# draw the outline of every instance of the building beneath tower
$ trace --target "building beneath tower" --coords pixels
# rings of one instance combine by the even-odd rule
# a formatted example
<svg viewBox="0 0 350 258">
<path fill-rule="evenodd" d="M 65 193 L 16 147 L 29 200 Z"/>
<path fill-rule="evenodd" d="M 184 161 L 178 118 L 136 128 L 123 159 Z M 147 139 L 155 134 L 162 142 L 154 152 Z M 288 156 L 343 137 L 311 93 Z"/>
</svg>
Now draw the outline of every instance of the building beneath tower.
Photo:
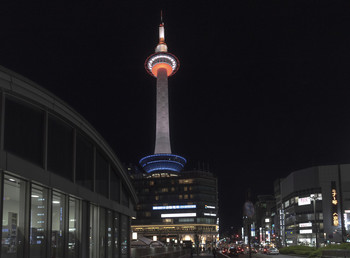
<svg viewBox="0 0 350 258">
<path fill-rule="evenodd" d="M 213 174 L 207 171 L 199 170 L 184 171 L 177 173 L 166 171 L 147 173 L 143 172 L 135 173 L 135 170 L 129 167 L 129 171 L 136 191 L 139 199 L 139 203 L 136 208 L 137 213 L 136 220 L 132 220 L 132 231 L 149 238 L 158 240 L 173 245 L 185 243 L 190 241 L 200 247 L 207 248 L 211 246 L 216 242 L 218 235 L 218 203 L 217 180 Z"/>
</svg>

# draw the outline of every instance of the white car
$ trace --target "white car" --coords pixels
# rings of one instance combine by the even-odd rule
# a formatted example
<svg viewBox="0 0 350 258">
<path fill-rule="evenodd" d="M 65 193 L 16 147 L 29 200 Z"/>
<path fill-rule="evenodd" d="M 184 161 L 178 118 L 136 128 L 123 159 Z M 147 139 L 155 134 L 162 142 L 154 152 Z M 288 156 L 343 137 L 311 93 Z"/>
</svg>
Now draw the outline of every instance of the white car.
<svg viewBox="0 0 350 258">
<path fill-rule="evenodd" d="M 271 248 L 267 249 L 267 254 L 277 254 L 275 255 L 279 254 L 279 250 L 276 248 Z"/>
</svg>

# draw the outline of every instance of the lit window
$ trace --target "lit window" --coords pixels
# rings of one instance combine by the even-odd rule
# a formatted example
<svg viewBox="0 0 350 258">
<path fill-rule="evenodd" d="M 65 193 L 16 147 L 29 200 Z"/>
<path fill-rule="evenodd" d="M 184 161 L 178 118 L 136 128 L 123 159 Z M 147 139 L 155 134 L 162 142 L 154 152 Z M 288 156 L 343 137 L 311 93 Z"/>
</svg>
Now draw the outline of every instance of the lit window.
<svg viewBox="0 0 350 258">
<path fill-rule="evenodd" d="M 155 200 L 159 200 L 159 196 L 157 194 L 155 197 Z"/>
<path fill-rule="evenodd" d="M 145 212 L 145 217 L 151 217 L 151 212 Z"/>
<path fill-rule="evenodd" d="M 184 197 L 184 199 L 188 199 L 188 194 L 185 194 Z"/>
<path fill-rule="evenodd" d="M 171 192 L 174 192 L 175 191 L 175 187 L 171 187 Z"/>
<path fill-rule="evenodd" d="M 186 185 L 184 188 L 184 191 L 188 191 L 188 187 Z"/>
<path fill-rule="evenodd" d="M 150 181 L 149 184 L 151 186 L 155 185 L 154 184 L 154 181 Z"/>
<path fill-rule="evenodd" d="M 161 192 L 168 192 L 168 188 L 163 188 L 162 187 Z"/>
<path fill-rule="evenodd" d="M 182 200 L 183 198 L 183 196 L 181 195 L 179 195 L 179 199 Z"/>
</svg>

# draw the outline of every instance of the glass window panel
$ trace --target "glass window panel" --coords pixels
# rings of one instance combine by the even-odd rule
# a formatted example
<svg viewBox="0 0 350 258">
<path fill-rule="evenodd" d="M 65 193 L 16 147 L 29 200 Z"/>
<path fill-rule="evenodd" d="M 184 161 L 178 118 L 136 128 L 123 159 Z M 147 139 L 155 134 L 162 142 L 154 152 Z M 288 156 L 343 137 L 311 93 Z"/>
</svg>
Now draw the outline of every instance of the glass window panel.
<svg viewBox="0 0 350 258">
<path fill-rule="evenodd" d="M 119 202 L 120 202 L 120 179 L 116 172 L 114 168 L 111 168 L 110 179 L 110 189 L 111 199 L 116 201 Z"/>
<path fill-rule="evenodd" d="M 107 257 L 113 257 L 113 230 L 112 232 L 113 226 L 113 212 L 109 210 L 107 212 Z"/>
<path fill-rule="evenodd" d="M 129 235 L 129 220 L 127 216 L 123 215 L 120 216 L 121 220 L 120 236 L 121 246 L 121 257 L 128 257 L 128 253 Z"/>
<path fill-rule="evenodd" d="M 48 209 L 47 204 L 47 190 L 44 188 L 33 184 L 31 194 L 31 209 L 30 232 L 30 258 L 46 258 L 46 245 L 47 223 L 47 213 Z"/>
<path fill-rule="evenodd" d="M 122 202 L 121 204 L 128 207 L 129 205 L 129 201 L 127 192 L 125 187 L 124 186 L 123 184 L 122 189 L 122 196 L 121 200 Z"/>
<path fill-rule="evenodd" d="M 44 128 L 44 112 L 28 104 L 13 100 L 9 98 L 6 98 L 5 111 L 5 135 L 4 148 L 8 151 L 22 158 L 42 166 L 43 164 L 43 150 Z"/>
<path fill-rule="evenodd" d="M 99 257 L 105 257 L 106 249 L 106 211 L 105 209 L 100 207 L 99 209 L 100 213 L 99 222 Z"/>
<path fill-rule="evenodd" d="M 98 243 L 99 243 L 98 239 L 99 235 L 98 228 L 99 223 L 98 212 L 98 207 L 93 205 L 90 205 L 90 216 L 89 235 L 89 258 L 98 258 Z"/>
<path fill-rule="evenodd" d="M 113 245 L 114 251 L 114 258 L 120 258 L 120 246 L 119 248 L 120 238 L 119 234 L 120 232 L 120 223 L 119 214 L 116 212 L 114 212 L 114 223 L 113 221 L 114 227 L 114 247 Z"/>
<path fill-rule="evenodd" d="M 64 256 L 64 226 L 65 220 L 64 222 L 65 206 L 65 196 L 62 194 L 55 192 L 53 192 L 52 203 L 52 218 L 51 247 L 51 255 L 56 258 L 63 258 Z"/>
<path fill-rule="evenodd" d="M 93 190 L 93 170 L 94 166 L 93 155 L 94 157 L 93 148 L 93 144 L 87 140 L 87 138 L 80 134 L 77 134 L 76 143 L 76 183 L 77 183 L 92 190 Z"/>
<path fill-rule="evenodd" d="M 50 115 L 48 122 L 48 169 L 68 179 L 72 180 L 73 174 L 73 128 L 69 126 L 62 121 L 55 117 Z"/>
<path fill-rule="evenodd" d="M 3 209 L 2 214 L 3 218 L 2 225 L 2 238 L 1 257 L 5 258 L 16 257 L 20 257 L 22 252 L 22 247 L 20 243 L 23 241 L 23 225 L 20 225 L 20 215 L 25 213 L 24 208 L 24 198 L 25 186 L 26 182 L 11 176 L 5 175 L 4 179 L 3 194 Z"/>
<path fill-rule="evenodd" d="M 70 258 L 74 258 L 79 256 L 79 248 L 78 243 L 79 231 L 79 227 L 78 227 L 80 219 L 80 201 L 77 199 L 70 197 L 69 202 L 69 226 L 68 247 L 68 257 Z"/>
<path fill-rule="evenodd" d="M 109 166 L 108 162 L 98 150 L 96 153 L 96 182 L 95 186 L 96 188 L 96 192 L 97 192 L 107 197 L 108 197 L 108 190 L 109 170 Z"/>
</svg>

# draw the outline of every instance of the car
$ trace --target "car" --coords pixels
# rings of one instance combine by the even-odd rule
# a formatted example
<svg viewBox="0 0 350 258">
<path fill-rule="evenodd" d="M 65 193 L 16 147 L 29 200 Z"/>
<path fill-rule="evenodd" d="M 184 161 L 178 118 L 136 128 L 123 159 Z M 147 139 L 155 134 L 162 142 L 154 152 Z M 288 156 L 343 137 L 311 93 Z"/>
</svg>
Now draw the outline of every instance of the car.
<svg viewBox="0 0 350 258">
<path fill-rule="evenodd" d="M 265 253 L 270 254 L 275 254 L 275 255 L 279 254 L 279 250 L 276 248 L 271 248 L 267 249 L 267 252 Z"/>
<path fill-rule="evenodd" d="M 230 247 L 227 252 L 227 254 L 229 257 L 238 256 L 237 248 L 235 247 Z"/>
<path fill-rule="evenodd" d="M 238 246 L 237 249 L 237 253 L 239 254 L 243 254 L 244 252 L 244 248 L 240 246 Z"/>
</svg>

